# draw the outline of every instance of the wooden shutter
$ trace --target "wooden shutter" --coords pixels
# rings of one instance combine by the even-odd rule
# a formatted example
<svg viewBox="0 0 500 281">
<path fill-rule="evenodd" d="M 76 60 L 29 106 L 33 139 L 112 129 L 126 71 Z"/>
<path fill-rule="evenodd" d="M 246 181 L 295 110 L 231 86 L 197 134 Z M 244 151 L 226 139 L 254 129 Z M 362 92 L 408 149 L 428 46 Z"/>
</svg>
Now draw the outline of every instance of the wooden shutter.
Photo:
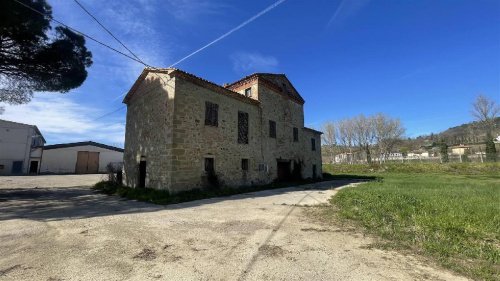
<svg viewBox="0 0 500 281">
<path fill-rule="evenodd" d="M 248 134 L 249 128 L 248 117 L 248 113 L 239 111 L 238 114 L 238 143 L 243 144 L 248 144 Z"/>
</svg>

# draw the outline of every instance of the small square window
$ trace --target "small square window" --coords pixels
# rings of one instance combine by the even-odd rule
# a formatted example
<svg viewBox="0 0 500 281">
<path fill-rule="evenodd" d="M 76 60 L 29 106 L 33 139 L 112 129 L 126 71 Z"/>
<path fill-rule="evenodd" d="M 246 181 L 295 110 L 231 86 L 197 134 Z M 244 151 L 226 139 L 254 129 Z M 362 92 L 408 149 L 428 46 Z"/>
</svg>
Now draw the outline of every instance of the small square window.
<svg viewBox="0 0 500 281">
<path fill-rule="evenodd" d="M 269 137 L 272 138 L 276 138 L 276 122 L 271 120 L 269 120 Z"/>
<path fill-rule="evenodd" d="M 247 159 L 242 159 L 241 164 L 241 169 L 245 171 L 248 171 L 249 167 L 249 160 Z"/>
<path fill-rule="evenodd" d="M 251 97 L 252 95 L 252 89 L 251 88 L 247 88 L 246 90 L 245 88 L 245 96 L 247 97 Z"/>
<path fill-rule="evenodd" d="M 293 140 L 294 142 L 298 142 L 298 128 L 293 128 Z"/>
</svg>

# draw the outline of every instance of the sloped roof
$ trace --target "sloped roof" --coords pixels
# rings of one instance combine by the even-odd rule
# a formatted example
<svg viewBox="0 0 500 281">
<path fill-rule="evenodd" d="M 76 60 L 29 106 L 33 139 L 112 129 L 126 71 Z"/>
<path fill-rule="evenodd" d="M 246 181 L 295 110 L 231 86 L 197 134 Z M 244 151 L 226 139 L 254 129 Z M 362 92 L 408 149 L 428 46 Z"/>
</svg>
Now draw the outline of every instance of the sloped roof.
<svg viewBox="0 0 500 281">
<path fill-rule="evenodd" d="M 247 103 L 257 105 L 260 103 L 259 101 L 245 96 L 224 87 L 215 83 L 205 79 L 179 69 L 173 68 L 145 68 L 141 74 L 135 82 L 125 97 L 123 101 L 126 104 L 134 94 L 137 89 L 146 76 L 150 73 L 164 73 L 168 74 L 172 76 L 178 76 L 195 84 L 202 87 L 206 88 L 215 92 L 221 94 L 234 98 Z"/>
<path fill-rule="evenodd" d="M 46 141 L 41 132 L 36 125 L 33 125 L 22 123 L 6 120 L 0 119 L 0 121 L 6 122 L 8 123 L 12 123 L 18 125 L 20 125 L 28 127 L 33 127 L 35 131 L 42 139 L 45 144 L 46 142 Z"/>
<path fill-rule="evenodd" d="M 74 147 L 83 146 L 93 146 L 106 149 L 115 151 L 120 152 L 124 152 L 124 149 L 95 142 L 91 141 L 84 141 L 86 142 L 81 142 L 67 143 L 50 145 L 44 146 L 44 150 L 48 150 L 62 148 Z"/>
<path fill-rule="evenodd" d="M 320 135 L 324 133 L 322 132 L 311 128 L 305 127 L 302 128 L 305 130 L 307 130 L 317 134 L 321 134 Z"/>
<path fill-rule="evenodd" d="M 250 81 L 257 79 L 265 85 L 271 89 L 277 92 L 286 96 L 292 100 L 300 104 L 304 104 L 305 101 L 292 84 L 285 74 L 261 73 L 254 73 L 243 78 L 237 81 L 227 85 L 225 87 L 232 90 L 236 89 L 240 86 L 245 84 Z"/>
</svg>

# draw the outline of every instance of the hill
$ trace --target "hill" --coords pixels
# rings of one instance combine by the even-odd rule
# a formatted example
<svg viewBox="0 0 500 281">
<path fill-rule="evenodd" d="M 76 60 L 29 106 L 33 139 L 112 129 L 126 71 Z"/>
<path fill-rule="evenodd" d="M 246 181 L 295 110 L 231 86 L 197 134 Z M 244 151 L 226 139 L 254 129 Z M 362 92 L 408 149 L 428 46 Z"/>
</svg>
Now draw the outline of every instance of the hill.
<svg viewBox="0 0 500 281">
<path fill-rule="evenodd" d="M 454 127 L 452 127 L 438 134 L 438 138 L 444 139 L 451 144 L 468 143 L 475 143 L 484 141 L 486 134 L 486 130 L 477 122 L 472 122 L 464 124 Z M 496 137 L 500 132 L 500 117 L 495 118 L 495 127 L 493 132 Z"/>
</svg>

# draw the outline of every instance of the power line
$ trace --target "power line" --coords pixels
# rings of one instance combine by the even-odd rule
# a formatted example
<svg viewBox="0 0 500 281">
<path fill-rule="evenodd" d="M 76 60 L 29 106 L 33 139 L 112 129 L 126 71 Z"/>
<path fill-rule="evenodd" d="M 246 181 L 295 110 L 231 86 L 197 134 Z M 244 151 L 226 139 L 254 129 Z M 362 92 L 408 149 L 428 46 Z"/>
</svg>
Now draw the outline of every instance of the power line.
<svg viewBox="0 0 500 281">
<path fill-rule="evenodd" d="M 88 35 L 65 24 L 49 15 L 43 13 L 17 0 L 12 0 L 17 3 L 41 15 L 47 17 L 51 20 L 89 39 L 126 57 L 154 70 L 159 68 L 152 67 L 145 63 L 127 47 L 102 24 L 80 3 L 76 0 L 73 0 L 90 16 L 119 43 L 129 52 L 135 57 L 132 57 Z M 286 1 L 287 0 L 279 0 L 268 7 L 239 25 L 220 36 L 214 40 L 181 59 L 169 66 L 172 67 L 180 63 L 225 38 L 262 16 Z M 126 107 L 122 106 L 113 111 L 100 116 L 92 121 L 95 121 L 114 113 Z M 158 74 L 154 72 L 166 85 L 168 84 Z M 152 89 L 146 93 L 152 92 Z"/>
<path fill-rule="evenodd" d="M 121 41 L 107 28 L 88 10 L 77 0 L 74 0 L 75 3 L 91 17 L 111 36 L 123 47 L 133 56 L 143 64 L 149 67 L 151 67 L 147 64 L 143 62 L 145 61 L 142 60 L 133 52 Z"/>
<path fill-rule="evenodd" d="M 149 66 L 140 60 L 126 54 L 102 42 L 78 30 L 69 26 L 47 14 L 45 14 L 35 9 L 30 6 L 23 3 L 17 0 L 11 0 L 37 13 L 45 17 L 49 18 L 49 20 L 53 21 L 77 33 L 101 45 L 107 48 L 128 58 L 144 65 L 148 67 Z"/>
<path fill-rule="evenodd" d="M 267 13 L 281 4 L 287 0 L 279 0 L 268 7 L 250 18 L 234 28 L 220 36 L 214 40 L 181 59 L 176 62 L 168 67 L 172 67 L 178 64 L 212 45 L 232 34 L 263 15 Z M 154 88 L 143 94 L 143 96 L 150 93 L 154 90 Z M 119 110 L 117 110 L 110 113 L 111 114 Z M 165 85 L 169 85 L 166 82 Z M 116 98 L 124 96 L 122 95 Z M 110 114 L 105 114 L 106 116 Z M 122 107 L 126 107 L 125 105 Z M 157 73 L 154 74 L 158 75 Z"/>
<path fill-rule="evenodd" d="M 236 27 L 225 33 L 209 43 L 186 56 L 169 66 L 169 67 L 173 67 L 194 55 L 223 39 L 242 28 L 248 24 L 252 22 L 263 15 L 267 13 L 281 4 L 287 0 L 279 0 L 265 9 L 253 16 Z M 115 100 L 126 95 L 126 93 L 116 97 Z"/>
<path fill-rule="evenodd" d="M 110 115 L 119 111 L 125 108 L 125 106 L 119 106 L 121 107 L 117 108 L 114 110 L 110 112 L 104 114 L 90 121 L 96 121 Z"/>
</svg>

